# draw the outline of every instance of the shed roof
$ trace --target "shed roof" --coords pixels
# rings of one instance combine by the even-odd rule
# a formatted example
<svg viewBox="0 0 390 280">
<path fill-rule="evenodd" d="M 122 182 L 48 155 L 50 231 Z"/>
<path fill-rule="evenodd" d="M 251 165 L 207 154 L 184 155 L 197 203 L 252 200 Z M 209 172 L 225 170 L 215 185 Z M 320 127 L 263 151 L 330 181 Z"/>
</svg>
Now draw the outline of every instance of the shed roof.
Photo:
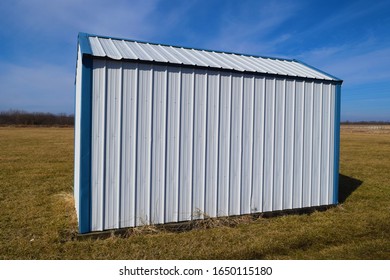
<svg viewBox="0 0 390 280">
<path fill-rule="evenodd" d="M 137 41 L 128 39 L 123 39 L 94 35 L 83 33 L 79 33 L 79 41 L 81 52 L 87 54 L 97 57 L 108 58 L 115 60 L 130 60 L 162 63 L 219 69 L 243 72 L 247 72 L 303 78 L 342 82 L 342 80 L 295 59 L 286 59 L 257 56 L 226 52 L 189 48 Z"/>
</svg>

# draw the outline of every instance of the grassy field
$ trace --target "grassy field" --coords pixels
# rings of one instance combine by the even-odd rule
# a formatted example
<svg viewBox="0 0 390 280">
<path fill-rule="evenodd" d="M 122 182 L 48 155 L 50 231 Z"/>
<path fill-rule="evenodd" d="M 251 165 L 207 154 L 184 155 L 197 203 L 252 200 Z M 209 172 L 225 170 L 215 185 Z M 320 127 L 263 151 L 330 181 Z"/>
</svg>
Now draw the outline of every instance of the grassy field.
<svg viewBox="0 0 390 280">
<path fill-rule="evenodd" d="M 236 222 L 234 226 L 223 223 L 209 228 L 199 228 L 181 232 L 158 231 L 152 230 L 148 233 L 138 230 L 126 237 L 112 236 L 108 238 L 95 240 L 77 238 L 77 226 L 72 196 L 73 174 L 73 128 L 0 128 L 0 259 L 390 259 L 390 127 L 375 128 L 364 126 L 343 126 L 341 135 L 340 190 L 340 205 L 325 211 L 308 214 L 253 219 L 243 218 Z"/>
</svg>

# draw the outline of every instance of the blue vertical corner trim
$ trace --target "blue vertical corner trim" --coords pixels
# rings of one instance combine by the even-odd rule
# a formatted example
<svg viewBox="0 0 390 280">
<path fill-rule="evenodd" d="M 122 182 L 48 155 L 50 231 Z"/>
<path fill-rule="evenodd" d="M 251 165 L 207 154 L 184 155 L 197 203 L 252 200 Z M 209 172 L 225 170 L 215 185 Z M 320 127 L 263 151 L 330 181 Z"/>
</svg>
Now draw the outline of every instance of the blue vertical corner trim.
<svg viewBox="0 0 390 280">
<path fill-rule="evenodd" d="M 86 233 L 91 231 L 91 147 L 92 113 L 92 57 L 87 55 L 82 55 L 82 73 L 81 98 L 80 127 L 80 173 L 79 208 L 79 233 Z"/>
<path fill-rule="evenodd" d="M 341 85 L 339 84 L 340 85 L 336 85 L 336 89 L 335 94 L 336 92 L 335 101 L 335 122 L 334 127 L 335 131 L 334 136 L 335 136 L 334 143 L 334 181 L 333 183 L 334 187 L 333 198 L 333 202 L 334 204 L 338 204 L 339 182 L 339 167 L 340 145 L 340 124 L 341 92 Z"/>
</svg>

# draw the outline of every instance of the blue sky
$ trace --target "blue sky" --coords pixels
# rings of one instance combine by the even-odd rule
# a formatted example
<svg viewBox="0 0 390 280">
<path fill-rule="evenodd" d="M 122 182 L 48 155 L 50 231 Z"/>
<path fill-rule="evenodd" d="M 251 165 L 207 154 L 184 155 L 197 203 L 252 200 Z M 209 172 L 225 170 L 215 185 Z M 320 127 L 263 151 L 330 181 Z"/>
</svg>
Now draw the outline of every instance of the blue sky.
<svg viewBox="0 0 390 280">
<path fill-rule="evenodd" d="M 227 1 L 201 0 L 173 1 L 149 0 L 133 1 L 101 0 L 89 1 L 44 1 L 36 0 L 16 1 L 0 1 L 0 111 L 12 109 L 71 114 L 74 109 L 74 88 L 77 36 L 79 31 L 96 34 L 135 39 L 152 42 L 268 56 L 299 59 L 313 66 L 344 80 L 342 88 L 342 102 L 341 119 L 353 121 L 360 120 L 375 120 L 390 121 L 390 1 L 311 1 L 307 0 L 283 1 Z"/>
</svg>

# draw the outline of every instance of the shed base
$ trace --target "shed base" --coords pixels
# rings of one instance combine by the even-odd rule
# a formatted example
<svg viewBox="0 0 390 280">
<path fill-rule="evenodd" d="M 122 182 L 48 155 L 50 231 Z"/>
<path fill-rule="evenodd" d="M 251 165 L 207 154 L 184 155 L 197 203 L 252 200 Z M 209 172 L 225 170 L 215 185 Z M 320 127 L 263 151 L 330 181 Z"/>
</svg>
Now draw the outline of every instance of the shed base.
<svg viewBox="0 0 390 280">
<path fill-rule="evenodd" d="M 77 234 L 76 240 L 97 239 L 104 239 L 116 236 L 125 238 L 137 234 L 155 234 L 161 231 L 178 232 L 183 232 L 201 228 L 211 228 L 221 226 L 228 226 L 232 227 L 249 220 L 255 220 L 261 218 L 270 218 L 287 215 L 297 215 L 310 214 L 314 212 L 320 212 L 325 211 L 338 205 L 339 204 L 332 204 L 330 205 L 325 205 L 310 207 L 283 210 L 249 214 L 243 215 L 221 217 L 201 219 L 173 223 L 149 225 L 128 228 L 124 228 L 101 231 L 87 233 L 81 234 Z"/>
</svg>

